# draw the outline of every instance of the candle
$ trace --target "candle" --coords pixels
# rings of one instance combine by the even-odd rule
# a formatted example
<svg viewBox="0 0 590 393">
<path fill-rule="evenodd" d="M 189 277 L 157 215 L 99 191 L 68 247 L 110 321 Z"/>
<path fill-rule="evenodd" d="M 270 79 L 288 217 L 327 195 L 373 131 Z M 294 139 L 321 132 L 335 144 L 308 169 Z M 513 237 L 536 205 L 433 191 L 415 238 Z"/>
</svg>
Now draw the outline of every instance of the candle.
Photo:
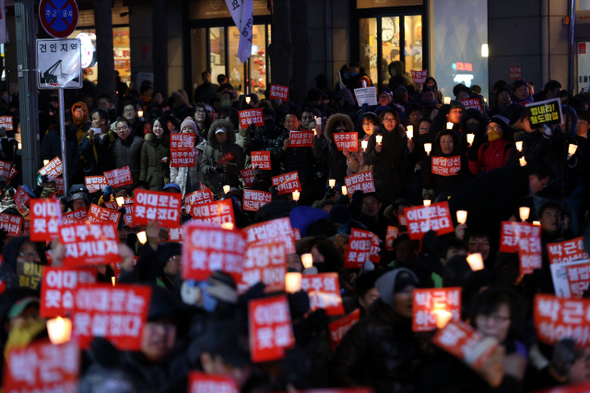
<svg viewBox="0 0 590 393">
<path fill-rule="evenodd" d="M 452 316 L 452 313 L 444 309 L 436 309 L 432 311 L 435 313 L 436 317 L 436 324 L 437 328 L 441 329 L 445 327 L 447 323 L 451 320 Z"/>
<path fill-rule="evenodd" d="M 482 270 L 484 267 L 482 256 L 480 253 L 474 253 L 467 256 L 467 261 L 472 270 L 475 271 Z"/>
<path fill-rule="evenodd" d="M 361 146 L 363 150 L 366 150 L 368 145 L 368 141 L 364 140 L 362 141 L 361 142 Z"/>
<path fill-rule="evenodd" d="M 413 130 L 409 129 L 408 129 L 406 132 L 406 134 L 408 139 L 412 139 L 413 137 Z M 408 128 L 410 128 L 412 126 L 408 126 Z"/>
<path fill-rule="evenodd" d="M 49 337 L 52 344 L 56 345 L 64 343 L 69 341 L 71 336 L 72 327 L 72 323 L 70 319 L 66 318 L 57 317 L 57 318 L 47 320 L 46 324 Z"/>
<path fill-rule="evenodd" d="M 456 214 L 457 214 L 457 220 L 459 224 L 465 224 L 467 217 L 468 212 L 464 210 L 458 210 Z"/>
<path fill-rule="evenodd" d="M 117 205 L 120 207 L 125 203 L 125 197 L 121 196 L 120 196 L 116 198 Z"/>
<path fill-rule="evenodd" d="M 22 148 L 22 143 L 20 142 L 19 141 L 17 146 L 18 150 L 21 150 Z"/>
<path fill-rule="evenodd" d="M 426 206 L 430 206 L 431 204 L 431 200 L 427 199 L 424 199 L 423 201 L 423 205 Z"/>
<path fill-rule="evenodd" d="M 145 231 L 142 231 L 137 233 L 137 237 L 139 241 L 142 245 L 146 243 L 147 241 L 147 236 Z"/>
<path fill-rule="evenodd" d="M 519 214 L 520 218 L 522 221 L 526 221 L 529 217 L 530 212 L 530 208 L 525 206 L 523 206 L 519 208 Z"/>
<path fill-rule="evenodd" d="M 425 143 L 424 146 L 424 150 L 426 151 L 427 155 L 431 155 L 430 154 L 432 148 L 432 144 L 430 143 Z"/>
<path fill-rule="evenodd" d="M 301 256 L 301 260 L 303 265 L 305 269 L 311 268 L 313 265 L 313 257 L 311 253 L 306 253 Z"/>
<path fill-rule="evenodd" d="M 44 160 L 43 161 L 43 165 L 45 166 L 51 161 L 47 159 L 46 159 Z"/>
<path fill-rule="evenodd" d="M 144 111 L 140 110 L 137 112 L 138 116 L 139 117 L 143 117 L 143 112 Z"/>
<path fill-rule="evenodd" d="M 526 166 L 527 164 L 525 157 L 523 157 L 519 158 L 520 167 L 521 166 Z"/>
<path fill-rule="evenodd" d="M 516 147 L 519 152 L 522 152 L 523 148 L 523 141 L 516 141 L 515 144 Z"/>
<path fill-rule="evenodd" d="M 296 190 L 292 192 L 292 197 L 293 201 L 298 201 L 300 196 L 300 192 Z"/>
<path fill-rule="evenodd" d="M 347 195 L 347 188 L 346 186 L 342 186 L 342 195 Z"/>
<path fill-rule="evenodd" d="M 224 184 L 223 189 L 224 194 L 228 194 L 229 193 L 231 189 L 230 185 L 225 185 Z"/>
<path fill-rule="evenodd" d="M 568 155 L 571 156 L 575 153 L 577 149 L 577 145 L 571 144 L 569 144 L 568 149 Z"/>
<path fill-rule="evenodd" d="M 454 124 L 451 122 L 447 122 L 447 129 L 450 130 L 453 128 Z"/>
<path fill-rule="evenodd" d="M 226 223 L 222 223 L 221 226 L 223 229 L 232 230 L 234 229 L 234 224 L 230 222 L 224 222 Z"/>
<path fill-rule="evenodd" d="M 445 97 L 444 96 L 443 101 L 444 105 L 450 105 L 451 101 L 451 97 L 447 97 L 449 96 Z"/>
<path fill-rule="evenodd" d="M 302 277 L 301 273 L 295 272 L 289 272 L 285 274 L 285 291 L 288 293 L 293 293 L 297 292 L 301 289 L 301 285 Z"/>
<path fill-rule="evenodd" d="M 381 144 L 382 142 L 383 136 L 381 135 L 376 135 L 376 140 L 377 144 Z"/>
<path fill-rule="evenodd" d="M 116 284 L 116 277 L 112 276 L 114 277 L 111 277 L 112 286 L 115 286 Z"/>
<path fill-rule="evenodd" d="M 475 135 L 472 133 L 470 133 L 466 136 L 468 144 L 471 145 L 473 143 Z"/>
<path fill-rule="evenodd" d="M 250 104 L 251 100 L 251 97 L 247 96 L 245 98 L 246 104 Z"/>
<path fill-rule="evenodd" d="M 329 184 L 330 188 L 334 188 L 336 183 L 336 180 L 334 179 L 329 179 Z"/>
<path fill-rule="evenodd" d="M 536 226 L 540 226 L 541 225 L 540 221 L 533 221 L 533 225 Z"/>
</svg>

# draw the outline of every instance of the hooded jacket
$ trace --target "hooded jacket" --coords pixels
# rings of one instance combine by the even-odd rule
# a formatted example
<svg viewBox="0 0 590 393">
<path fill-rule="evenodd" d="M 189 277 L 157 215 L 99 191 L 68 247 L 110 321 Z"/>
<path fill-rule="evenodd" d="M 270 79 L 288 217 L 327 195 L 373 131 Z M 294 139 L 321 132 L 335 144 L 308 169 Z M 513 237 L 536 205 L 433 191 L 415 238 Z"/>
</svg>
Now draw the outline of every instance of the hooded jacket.
<svg viewBox="0 0 590 393">
<path fill-rule="evenodd" d="M 207 144 L 203 150 L 203 156 L 201 164 L 201 173 L 204 177 L 205 182 L 211 189 L 217 189 L 219 185 L 229 185 L 235 187 L 240 187 L 240 170 L 244 169 L 245 157 L 242 149 L 235 143 L 236 139 L 233 126 L 228 120 L 216 120 L 209 128 Z M 227 140 L 223 143 L 218 143 L 215 132 L 220 128 L 226 129 L 227 135 Z M 225 166 L 218 162 L 229 152 L 233 157 Z"/>
<path fill-rule="evenodd" d="M 141 168 L 139 180 L 148 182 L 150 190 L 158 191 L 165 185 L 170 177 L 169 162 L 162 162 L 163 157 L 170 159 L 170 138 L 168 134 L 165 134 L 158 140 L 152 132 L 145 137 L 145 141 L 141 150 Z"/>
<path fill-rule="evenodd" d="M 83 108 L 85 115 L 81 118 L 77 118 L 73 116 L 73 120 L 74 126 L 76 130 L 77 143 L 79 144 L 86 135 L 87 132 L 90 127 L 88 123 L 89 121 L 89 111 L 87 106 L 83 101 L 78 101 L 71 107 L 72 115 L 74 115 L 76 108 Z"/>
<path fill-rule="evenodd" d="M 347 175 L 348 166 L 346 158 L 342 152 L 338 150 L 334 142 L 334 129 L 338 123 L 342 123 L 346 126 L 347 130 L 346 132 L 354 132 L 354 125 L 350 117 L 344 114 L 334 114 L 327 120 L 324 132 L 324 137 L 328 142 L 327 146 L 322 146 L 320 138 L 314 138 L 314 154 L 316 158 L 328 156 L 329 174 L 329 179 L 335 179 L 338 184 L 344 185 L 344 179 Z"/>
</svg>

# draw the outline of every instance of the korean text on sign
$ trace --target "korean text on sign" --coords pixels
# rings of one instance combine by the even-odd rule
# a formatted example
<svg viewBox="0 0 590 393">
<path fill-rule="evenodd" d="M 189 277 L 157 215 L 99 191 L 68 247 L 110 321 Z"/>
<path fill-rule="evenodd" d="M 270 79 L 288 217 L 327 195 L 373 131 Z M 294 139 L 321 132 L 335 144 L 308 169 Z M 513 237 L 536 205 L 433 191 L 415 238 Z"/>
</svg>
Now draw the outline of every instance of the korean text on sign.
<svg viewBox="0 0 590 393">
<path fill-rule="evenodd" d="M 247 243 L 246 257 L 240 283 L 238 283 L 238 289 L 240 293 L 244 293 L 251 287 L 259 282 L 265 283 L 265 292 L 269 293 L 283 291 L 285 286 L 285 273 L 287 269 L 287 256 L 284 243 L 278 239 L 271 242 Z"/>
<path fill-rule="evenodd" d="M 530 103 L 525 106 L 530 117 L 529 118 L 532 128 L 538 128 L 545 124 L 560 124 L 563 118 L 560 99 L 556 98 L 554 99 L 532 103 Z"/>
<path fill-rule="evenodd" d="M 438 236 L 455 231 L 451 218 L 448 202 L 444 201 L 445 202 L 436 203 L 429 206 L 420 206 L 404 209 L 404 215 L 406 218 L 409 236 L 412 240 L 421 239 L 428 230 L 436 231 Z"/>
<path fill-rule="evenodd" d="M 172 193 L 143 190 L 136 190 L 135 195 L 133 211 L 133 223 L 140 225 L 146 225 L 151 221 L 158 221 L 160 225 L 165 227 L 172 226 L 178 226 L 180 219 L 180 210 L 182 203 L 182 194 L 178 193 Z"/>
<path fill-rule="evenodd" d="M 257 126 L 264 126 L 264 120 L 263 116 L 262 109 L 251 109 L 239 111 L 238 114 L 239 114 L 240 128 L 247 128 L 250 124 L 254 124 Z"/>
<path fill-rule="evenodd" d="M 372 256 L 378 256 L 379 252 L 379 238 L 371 232 L 354 228 L 352 228 L 347 252 L 345 258 L 345 268 L 362 268 L 365 262 L 371 259 Z"/>
<path fill-rule="evenodd" d="M 443 176 L 456 176 L 461 169 L 461 156 L 449 157 L 441 157 L 433 156 L 431 164 L 432 172 L 433 174 Z"/>
<path fill-rule="evenodd" d="M 477 98 L 472 98 L 465 100 L 461 100 L 461 101 L 464 105 L 466 109 L 476 109 L 480 111 L 481 112 L 483 112 L 483 110 L 479 99 Z"/>
<path fill-rule="evenodd" d="M 450 316 L 450 320 L 457 322 L 461 321 L 461 287 L 456 288 L 432 289 L 415 289 L 413 293 L 412 330 L 417 332 L 422 331 L 430 331 L 437 328 L 437 319 Z"/>
<path fill-rule="evenodd" d="M 205 190 L 199 190 L 186 195 L 184 199 L 185 201 L 185 205 L 190 205 L 208 203 L 213 202 L 214 200 L 213 194 L 209 188 Z"/>
<path fill-rule="evenodd" d="M 230 199 L 225 199 L 223 200 L 190 206 L 190 214 L 196 221 L 207 222 L 218 224 L 230 223 L 235 224 L 234 214 L 232 200 Z"/>
<path fill-rule="evenodd" d="M 231 377 L 220 375 L 211 375 L 204 372 L 194 371 L 189 371 L 189 387 L 188 392 L 193 393 L 240 393 L 235 382 Z"/>
<path fill-rule="evenodd" d="M 19 185 L 15 194 L 13 198 L 14 202 L 18 208 L 22 209 L 22 207 L 26 206 L 30 199 L 31 199 L 29 195 L 23 190 L 22 186 Z"/>
<path fill-rule="evenodd" d="M 74 294 L 79 285 L 90 284 L 96 283 L 97 271 L 93 269 L 83 268 L 66 268 L 45 266 L 43 270 L 41 293 L 40 315 L 45 318 L 51 318 L 59 316 L 64 316 L 74 308 Z"/>
<path fill-rule="evenodd" d="M 0 228 L 5 230 L 8 234 L 8 236 L 19 236 L 21 231 L 21 227 L 23 219 L 21 215 L 14 215 L 6 213 L 0 213 Z"/>
<path fill-rule="evenodd" d="M 139 225 L 134 222 L 133 217 L 133 204 L 129 204 L 123 206 L 125 210 L 125 214 L 123 216 L 123 220 L 125 224 L 131 228 L 138 227 Z"/>
<path fill-rule="evenodd" d="M 103 222 L 94 224 L 80 223 L 72 224 L 60 227 L 59 232 L 60 241 L 66 248 L 66 253 L 63 262 L 64 266 L 71 267 L 113 263 L 121 260 L 118 247 L 118 237 L 117 228 L 115 224 Z"/>
<path fill-rule="evenodd" d="M 240 174 L 243 180 L 246 187 L 252 187 L 254 180 L 254 170 L 253 168 L 249 168 L 240 171 Z"/>
<path fill-rule="evenodd" d="M 191 167 L 196 165 L 196 159 L 193 151 L 195 144 L 195 140 L 196 136 L 193 134 L 172 134 L 170 137 L 170 167 Z"/>
<path fill-rule="evenodd" d="M 400 234 L 399 228 L 394 226 L 388 226 L 386 236 L 386 249 L 389 251 L 393 251 L 393 242 Z"/>
<path fill-rule="evenodd" d="M 215 225 L 199 222 L 191 222 L 184 225 L 184 239 L 182 247 L 182 260 L 181 271 L 183 279 L 190 279 L 199 281 L 207 279 L 214 271 L 220 270 L 232 276 L 237 283 L 241 279 L 246 249 L 246 234 L 240 230 L 226 230 Z"/>
<path fill-rule="evenodd" d="M 518 250 L 520 270 L 520 274 L 532 274 L 535 269 L 541 269 L 542 265 L 541 238 L 540 239 L 541 230 L 541 226 L 534 226 L 532 233 L 528 235 L 521 235 L 518 241 Z"/>
<path fill-rule="evenodd" d="M 3 127 L 7 130 L 9 131 L 13 130 L 13 117 L 11 116 L 0 116 L 0 128 Z"/>
<path fill-rule="evenodd" d="M 39 170 L 38 173 L 42 176 L 47 175 L 48 179 L 52 180 L 62 174 L 62 163 L 58 156 L 53 159 Z"/>
<path fill-rule="evenodd" d="M 227 165 L 230 161 L 234 159 L 234 157 L 231 152 L 228 152 L 220 158 L 218 162 L 216 164 L 217 166 L 222 165 Z"/>
<path fill-rule="evenodd" d="M 412 79 L 415 84 L 424 84 L 426 79 L 428 70 L 417 71 L 411 70 L 411 75 Z"/>
<path fill-rule="evenodd" d="M 103 337 L 107 339 L 120 350 L 140 350 L 142 330 L 146 322 L 151 298 L 152 288 L 148 286 L 119 284 L 114 287 L 109 284 L 93 284 L 78 287 L 74 297 L 74 309 L 72 321 L 73 329 L 72 335 L 80 339 L 81 347 L 87 348 L 93 337 Z"/>
<path fill-rule="evenodd" d="M 180 227 L 174 227 L 168 228 L 168 241 L 173 242 L 181 242 L 183 241 L 184 233 L 184 227 L 178 226 Z"/>
<path fill-rule="evenodd" d="M 270 151 L 251 151 L 251 162 L 252 168 L 257 168 L 263 170 L 271 170 L 271 162 Z"/>
<path fill-rule="evenodd" d="M 318 309 L 325 309 L 328 316 L 329 315 L 337 315 L 344 314 L 344 310 L 341 297 L 339 281 L 337 273 L 319 273 L 321 274 L 309 275 L 307 274 L 302 276 L 301 289 L 307 292 L 309 296 L 311 311 L 314 311 Z"/>
<path fill-rule="evenodd" d="M 360 320 L 360 309 L 356 309 L 356 310 L 345 316 L 329 324 L 330 338 L 331 349 L 333 353 L 336 348 L 348 330 L 355 324 Z"/>
<path fill-rule="evenodd" d="M 85 185 L 91 194 L 95 192 L 102 191 L 108 185 L 106 181 L 105 176 L 86 176 L 85 179 Z"/>
<path fill-rule="evenodd" d="M 254 363 L 280 359 L 284 357 L 285 353 L 285 349 L 290 348 L 294 345 L 294 338 L 292 330 L 290 314 L 286 295 L 252 300 L 248 302 L 249 318 L 249 337 L 251 358 Z"/>
<path fill-rule="evenodd" d="M 271 202 L 272 200 L 272 194 L 269 192 L 253 190 L 247 189 L 243 189 L 243 209 L 247 211 L 258 211 L 260 207 Z"/>
<path fill-rule="evenodd" d="M 334 141 L 336 146 L 339 151 L 343 151 L 345 148 L 349 151 L 358 151 L 358 133 L 354 132 L 341 132 L 333 134 Z"/>
<path fill-rule="evenodd" d="M 590 299 L 569 299 L 559 298 L 553 295 L 537 294 L 534 300 L 534 322 L 538 339 L 546 344 L 553 345 L 563 338 L 571 338 L 575 340 L 578 347 L 584 347 L 590 345 Z"/>
<path fill-rule="evenodd" d="M 540 228 L 529 223 L 519 222 L 503 221 L 501 228 L 501 235 L 500 252 L 514 253 L 518 251 L 519 239 L 535 235 L 540 231 Z"/>
<path fill-rule="evenodd" d="M 577 238 L 560 242 L 547 244 L 548 256 L 551 264 L 570 262 L 579 259 L 585 259 L 589 258 L 589 254 L 585 251 L 583 242 L 585 237 L 579 237 Z"/>
<path fill-rule="evenodd" d="M 285 86 L 271 84 L 271 88 L 270 92 L 269 99 L 273 100 L 274 99 L 279 99 L 284 102 L 288 101 L 288 96 L 289 88 Z"/>
<path fill-rule="evenodd" d="M 288 217 L 266 221 L 246 227 L 243 231 L 247 233 L 247 239 L 248 243 L 255 242 L 271 242 L 280 239 L 284 243 L 286 251 L 289 254 L 295 252 L 294 237 L 293 230 L 290 223 L 290 219 Z"/>
<path fill-rule="evenodd" d="M 590 263 L 581 263 L 574 265 L 566 266 L 566 270 L 567 276 L 571 297 L 577 299 L 582 298 L 583 294 L 588 288 L 590 284 Z"/>
<path fill-rule="evenodd" d="M 8 352 L 4 376 L 4 393 L 43 393 L 47 392 L 74 393 L 78 391 L 78 379 L 80 368 L 80 350 L 77 343 L 73 340 L 59 345 L 53 345 L 47 340 L 35 341 L 23 348 L 12 349 Z"/>
<path fill-rule="evenodd" d="M 345 184 L 347 188 L 348 193 L 351 194 L 358 190 L 362 190 L 364 193 L 375 192 L 375 187 L 374 183 L 373 174 L 371 171 L 367 171 L 358 173 L 345 177 Z"/>
<path fill-rule="evenodd" d="M 87 219 L 91 222 L 97 223 L 106 222 L 111 222 L 117 224 L 119 220 L 121 213 L 115 210 L 107 209 L 109 208 L 104 208 L 92 203 L 87 213 Z"/>
<path fill-rule="evenodd" d="M 510 80 L 515 80 L 522 79 L 522 67 L 520 66 L 513 66 L 509 67 L 509 76 Z"/>
<path fill-rule="evenodd" d="M 31 232 L 30 236 L 32 241 L 50 241 L 57 237 L 58 227 L 62 222 L 60 200 L 52 199 L 33 199 L 30 204 Z"/>
<path fill-rule="evenodd" d="M 86 220 L 87 216 L 87 212 L 86 208 L 82 208 L 77 210 L 65 213 L 63 213 L 62 218 L 63 225 L 64 224 L 69 224 L 73 223 L 77 221 L 82 221 Z"/>
<path fill-rule="evenodd" d="M 104 172 L 105 179 L 108 185 L 116 188 L 124 186 L 133 184 L 133 179 L 132 179 L 130 170 L 128 166 L 124 167 L 109 171 Z"/>
<path fill-rule="evenodd" d="M 289 148 L 302 147 L 313 147 L 313 143 L 314 133 L 313 131 L 290 131 L 290 137 L 289 135 L 290 144 Z"/>
<path fill-rule="evenodd" d="M 274 185 L 278 191 L 278 195 L 287 194 L 291 193 L 294 191 L 301 191 L 302 189 L 299 181 L 298 172 L 292 172 L 273 177 L 271 178 L 273 187 Z"/>
</svg>

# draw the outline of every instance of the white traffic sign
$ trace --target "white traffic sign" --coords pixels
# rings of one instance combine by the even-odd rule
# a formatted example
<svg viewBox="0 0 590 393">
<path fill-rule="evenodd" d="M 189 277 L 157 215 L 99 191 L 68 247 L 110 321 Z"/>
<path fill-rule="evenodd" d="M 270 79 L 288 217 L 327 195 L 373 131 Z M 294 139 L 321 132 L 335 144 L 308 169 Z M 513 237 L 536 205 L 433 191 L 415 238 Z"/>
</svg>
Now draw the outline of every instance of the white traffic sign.
<svg viewBox="0 0 590 393">
<path fill-rule="evenodd" d="M 39 89 L 82 89 L 81 46 L 80 39 L 42 39 L 37 41 L 37 65 L 38 85 Z"/>
</svg>

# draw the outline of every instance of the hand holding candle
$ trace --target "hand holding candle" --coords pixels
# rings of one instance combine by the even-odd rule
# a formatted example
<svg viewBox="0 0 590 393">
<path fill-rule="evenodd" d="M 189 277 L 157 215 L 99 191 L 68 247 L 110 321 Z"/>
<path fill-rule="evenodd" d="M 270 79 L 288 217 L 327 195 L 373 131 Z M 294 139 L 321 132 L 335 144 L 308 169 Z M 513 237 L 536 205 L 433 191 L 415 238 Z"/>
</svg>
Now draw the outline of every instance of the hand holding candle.
<svg viewBox="0 0 590 393">
<path fill-rule="evenodd" d="M 432 144 L 430 143 L 425 143 L 424 146 L 424 150 L 426 151 L 427 155 L 430 155 L 430 153 L 432 149 Z"/>
<path fill-rule="evenodd" d="M 466 222 L 468 212 L 465 210 L 459 210 L 456 212 L 457 216 L 457 222 L 460 224 L 465 224 Z"/>
</svg>

